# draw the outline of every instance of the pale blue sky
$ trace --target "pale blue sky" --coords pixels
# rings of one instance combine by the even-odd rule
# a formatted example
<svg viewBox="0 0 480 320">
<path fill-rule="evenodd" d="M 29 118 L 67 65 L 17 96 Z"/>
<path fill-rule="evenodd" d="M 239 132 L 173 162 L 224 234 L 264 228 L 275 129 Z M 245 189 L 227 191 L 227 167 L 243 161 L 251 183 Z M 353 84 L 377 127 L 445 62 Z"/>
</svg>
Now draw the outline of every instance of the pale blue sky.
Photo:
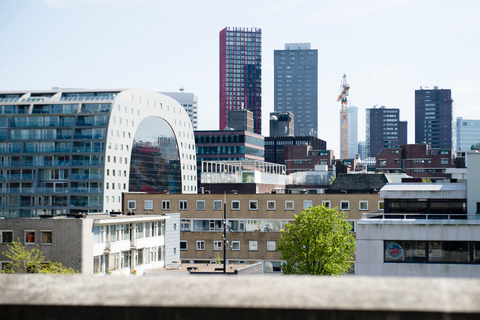
<svg viewBox="0 0 480 320">
<path fill-rule="evenodd" d="M 480 1 L 415 0 L 263 1 L 177 1 L 131 0 L 0 0 L 0 90 L 49 89 L 54 86 L 72 88 L 116 88 L 139 87 L 157 91 L 177 91 L 180 87 L 199 96 L 199 129 L 218 129 L 218 32 L 226 26 L 262 28 L 263 135 L 268 135 L 268 115 L 273 109 L 273 50 L 282 48 L 288 42 L 310 42 L 319 52 L 319 137 L 326 141 L 339 157 L 339 105 L 336 101 L 343 73 L 347 74 L 352 104 L 359 107 L 359 140 L 364 140 L 365 108 L 375 105 L 400 108 L 402 120 L 409 120 L 409 142 L 414 143 L 414 90 L 421 86 L 451 88 L 457 116 L 480 119 L 480 102 L 478 97 L 480 70 L 478 59 L 480 55 Z"/>
</svg>

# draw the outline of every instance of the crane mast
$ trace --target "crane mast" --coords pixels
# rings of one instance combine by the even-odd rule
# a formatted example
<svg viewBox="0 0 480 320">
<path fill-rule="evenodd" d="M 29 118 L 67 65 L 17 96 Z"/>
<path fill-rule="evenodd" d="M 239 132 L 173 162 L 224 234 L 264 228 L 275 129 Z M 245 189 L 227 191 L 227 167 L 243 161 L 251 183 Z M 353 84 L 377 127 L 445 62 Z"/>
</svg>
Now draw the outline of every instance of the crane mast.
<svg viewBox="0 0 480 320">
<path fill-rule="evenodd" d="M 346 78 L 346 74 L 344 74 L 343 79 L 340 86 L 340 93 L 337 102 L 341 101 L 341 159 L 346 159 L 348 155 L 348 99 L 349 91 L 350 87 L 347 82 Z"/>
</svg>

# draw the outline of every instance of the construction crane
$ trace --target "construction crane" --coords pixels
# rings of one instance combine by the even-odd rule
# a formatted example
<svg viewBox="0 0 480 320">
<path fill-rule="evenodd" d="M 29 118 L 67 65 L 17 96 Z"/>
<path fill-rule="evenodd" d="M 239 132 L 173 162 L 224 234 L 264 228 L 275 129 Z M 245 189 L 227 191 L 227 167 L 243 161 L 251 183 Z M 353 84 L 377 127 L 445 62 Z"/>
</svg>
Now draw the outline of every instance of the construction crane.
<svg viewBox="0 0 480 320">
<path fill-rule="evenodd" d="M 343 79 L 340 86 L 340 93 L 337 102 L 341 101 L 341 155 L 341 159 L 346 159 L 348 155 L 348 102 L 347 98 L 349 94 L 350 87 L 347 82 L 346 78 L 346 74 L 344 74 Z"/>
</svg>

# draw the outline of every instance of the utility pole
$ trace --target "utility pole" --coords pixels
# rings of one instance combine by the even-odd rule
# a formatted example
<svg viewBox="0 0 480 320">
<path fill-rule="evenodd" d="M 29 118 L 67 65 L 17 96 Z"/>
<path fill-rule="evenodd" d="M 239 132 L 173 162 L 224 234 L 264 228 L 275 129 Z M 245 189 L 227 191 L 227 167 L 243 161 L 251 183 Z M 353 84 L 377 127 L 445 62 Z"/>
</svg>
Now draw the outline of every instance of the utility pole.
<svg viewBox="0 0 480 320">
<path fill-rule="evenodd" d="M 224 203 L 223 210 L 224 208 L 223 227 L 223 232 L 224 230 L 223 239 L 223 265 L 224 263 L 223 270 L 223 274 L 227 275 L 226 274 L 226 258 L 227 242 L 226 238 L 227 230 L 226 210 L 226 193 L 224 193 Z"/>
</svg>

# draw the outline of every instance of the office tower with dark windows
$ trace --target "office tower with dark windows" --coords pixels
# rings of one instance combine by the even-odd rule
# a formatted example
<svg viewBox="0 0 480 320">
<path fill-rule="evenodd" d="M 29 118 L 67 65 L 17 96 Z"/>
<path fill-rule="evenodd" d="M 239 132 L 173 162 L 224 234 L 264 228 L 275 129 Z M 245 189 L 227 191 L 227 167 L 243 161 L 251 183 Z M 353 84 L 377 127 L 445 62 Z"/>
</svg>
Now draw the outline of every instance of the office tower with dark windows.
<svg viewBox="0 0 480 320">
<path fill-rule="evenodd" d="M 0 92 L 0 219 L 37 217 L 43 215 L 51 216 L 91 212 L 117 212 L 122 210 L 122 192 L 145 192 L 196 193 L 196 159 L 193 129 L 187 113 L 177 101 L 163 94 L 141 89 L 109 90 L 86 90 L 56 89 L 58 90 Z"/>
<path fill-rule="evenodd" d="M 379 108 L 374 107 L 366 109 L 366 141 L 367 157 L 376 157 L 379 152 L 384 148 L 398 148 L 402 145 L 407 144 L 407 121 L 400 121 L 400 110 L 397 108 L 387 108 L 383 106 Z"/>
<path fill-rule="evenodd" d="M 219 129 L 224 130 L 227 126 L 227 115 L 228 111 L 250 110 L 253 114 L 254 122 L 254 133 L 261 134 L 261 28 L 244 28 L 228 27 L 220 31 L 219 37 L 220 41 L 220 72 L 219 77 L 220 81 L 219 96 Z"/>
<path fill-rule="evenodd" d="M 294 136 L 312 136 L 317 137 L 318 125 L 318 94 L 317 90 L 318 76 L 318 49 L 311 49 L 310 43 L 287 43 L 284 50 L 274 50 L 274 108 L 275 112 L 290 112 L 294 114 L 295 120 Z"/>
<path fill-rule="evenodd" d="M 456 141 L 456 120 L 453 114 L 453 102 L 450 89 L 440 89 L 436 86 L 432 89 L 420 87 L 420 90 L 415 90 L 415 143 L 426 143 L 432 148 L 442 148 L 455 150 L 457 146 Z"/>
</svg>

